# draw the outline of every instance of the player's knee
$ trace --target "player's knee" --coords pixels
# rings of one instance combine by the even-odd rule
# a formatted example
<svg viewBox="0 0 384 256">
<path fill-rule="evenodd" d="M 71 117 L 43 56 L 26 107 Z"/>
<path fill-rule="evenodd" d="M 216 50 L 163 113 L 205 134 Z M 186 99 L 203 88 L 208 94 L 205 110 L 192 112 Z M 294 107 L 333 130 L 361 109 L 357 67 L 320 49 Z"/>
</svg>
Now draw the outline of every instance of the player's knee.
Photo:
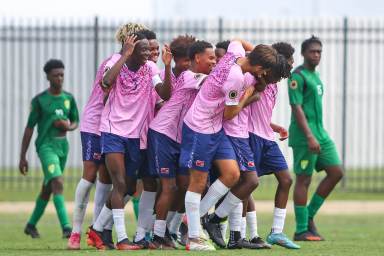
<svg viewBox="0 0 384 256">
<path fill-rule="evenodd" d="M 51 190 L 53 194 L 59 194 L 63 193 L 63 180 L 59 177 L 55 177 L 57 178 L 53 178 L 50 183 L 51 183 Z"/>
<path fill-rule="evenodd" d="M 279 183 L 281 187 L 288 189 L 290 188 L 293 182 L 291 177 L 285 177 L 281 179 L 279 179 Z M 310 186 L 308 185 L 310 184 L 306 185 L 306 186 Z"/>
<path fill-rule="evenodd" d="M 115 193 L 119 193 L 121 195 L 125 195 L 127 191 L 126 182 L 125 183 L 124 179 L 118 179 L 114 182 L 113 186 L 113 190 Z"/>
<path fill-rule="evenodd" d="M 223 182 L 226 186 L 231 187 L 235 185 L 239 181 L 240 177 L 240 171 L 235 169 L 232 170 L 227 172 L 226 171 L 222 178 L 224 182 Z"/>
<path fill-rule="evenodd" d="M 336 181 L 340 181 L 343 178 L 344 174 L 341 168 L 336 169 L 332 174 L 331 173 L 333 179 Z"/>
</svg>

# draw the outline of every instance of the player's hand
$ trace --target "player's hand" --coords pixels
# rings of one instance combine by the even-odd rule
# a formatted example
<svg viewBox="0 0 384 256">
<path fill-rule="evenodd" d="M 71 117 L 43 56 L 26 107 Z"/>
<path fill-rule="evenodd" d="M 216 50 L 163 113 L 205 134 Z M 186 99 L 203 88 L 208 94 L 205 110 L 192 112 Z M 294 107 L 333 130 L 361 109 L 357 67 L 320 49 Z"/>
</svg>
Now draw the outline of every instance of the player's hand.
<svg viewBox="0 0 384 256">
<path fill-rule="evenodd" d="M 130 57 L 131 56 L 138 41 L 135 42 L 135 41 L 137 37 L 136 35 L 129 35 L 126 39 L 123 45 L 122 50 L 122 55 L 126 58 Z"/>
<path fill-rule="evenodd" d="M 69 131 L 70 127 L 70 123 L 69 120 L 65 120 L 62 119 L 54 121 L 54 127 L 55 127 L 64 131 Z"/>
<path fill-rule="evenodd" d="M 287 130 L 283 127 L 279 127 L 278 132 L 280 136 L 279 140 L 282 141 L 286 140 L 289 136 L 289 134 Z"/>
<path fill-rule="evenodd" d="M 172 57 L 173 57 L 169 46 L 165 44 L 162 50 L 162 60 L 165 66 L 169 66 L 171 65 Z"/>
<path fill-rule="evenodd" d="M 245 91 L 243 95 L 243 99 L 244 98 L 248 99 L 249 98 L 254 94 L 255 88 L 256 87 L 250 86 L 252 87 L 248 87 Z"/>
<path fill-rule="evenodd" d="M 28 162 L 25 158 L 21 158 L 19 162 L 19 170 L 21 174 L 25 176 L 27 174 L 28 170 Z"/>
<path fill-rule="evenodd" d="M 317 154 L 319 154 L 321 149 L 320 146 L 320 145 L 314 136 L 310 136 L 308 139 L 308 147 L 310 151 L 311 152 Z"/>
</svg>

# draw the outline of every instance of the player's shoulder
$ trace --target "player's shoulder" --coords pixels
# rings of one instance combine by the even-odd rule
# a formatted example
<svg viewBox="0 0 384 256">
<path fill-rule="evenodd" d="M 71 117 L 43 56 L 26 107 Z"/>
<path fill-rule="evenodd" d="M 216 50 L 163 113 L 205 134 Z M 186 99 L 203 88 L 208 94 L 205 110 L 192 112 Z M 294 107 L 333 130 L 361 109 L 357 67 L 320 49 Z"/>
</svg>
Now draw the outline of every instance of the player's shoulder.
<svg viewBox="0 0 384 256">
<path fill-rule="evenodd" d="M 63 90 L 63 92 L 62 92 L 65 97 L 71 99 L 73 99 L 74 101 L 75 98 L 73 94 L 67 91 Z"/>
<path fill-rule="evenodd" d="M 40 100 L 46 96 L 47 96 L 48 92 L 47 94 L 47 90 L 45 90 L 41 92 L 36 95 L 32 98 L 32 102 L 35 102 Z"/>
</svg>

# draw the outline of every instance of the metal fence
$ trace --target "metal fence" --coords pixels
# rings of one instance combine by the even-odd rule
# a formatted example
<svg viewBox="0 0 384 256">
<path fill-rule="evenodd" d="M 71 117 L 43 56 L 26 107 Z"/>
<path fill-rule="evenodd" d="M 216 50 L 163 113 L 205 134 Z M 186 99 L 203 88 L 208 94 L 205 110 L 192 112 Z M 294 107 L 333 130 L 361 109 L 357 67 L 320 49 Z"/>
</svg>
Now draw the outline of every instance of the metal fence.
<svg viewBox="0 0 384 256">
<path fill-rule="evenodd" d="M 319 70 L 325 86 L 324 107 L 324 121 L 327 129 L 334 140 L 345 165 L 346 175 L 343 185 L 344 189 L 363 191 L 384 191 L 384 102 L 384 90 L 382 84 L 384 80 L 384 19 L 372 18 L 368 19 L 354 18 L 325 18 L 273 19 L 263 18 L 251 20 L 231 20 L 221 19 L 194 20 L 140 21 L 156 31 L 160 43 L 169 42 L 178 35 L 187 33 L 214 43 L 218 41 L 237 37 L 246 39 L 256 43 L 272 43 L 278 41 L 288 41 L 296 48 L 295 59 L 297 65 L 301 64 L 300 47 L 301 42 L 313 34 L 320 37 L 323 42 L 323 55 Z M 1 84 L 0 139 L 0 183 L 3 188 L 32 188 L 40 185 L 41 173 L 38 160 L 32 142 L 29 150 L 28 157 L 32 171 L 27 179 L 19 177 L 17 170 L 22 133 L 25 126 L 31 98 L 48 87 L 42 68 L 48 58 L 59 58 L 65 62 L 65 89 L 75 95 L 80 111 L 84 106 L 89 95 L 97 66 L 110 54 L 119 50 L 119 46 L 114 39 L 114 34 L 118 26 L 126 21 L 121 20 L 105 19 L 97 17 L 83 20 L 68 19 L 58 20 L 28 19 L 12 19 L 0 21 L 0 80 Z M 76 183 L 81 173 L 81 148 L 79 131 L 69 134 L 71 148 L 66 171 L 66 181 Z M 279 98 L 274 114 L 274 122 L 289 127 L 290 109 L 287 96 L 286 81 L 281 81 L 280 86 Z M 279 144 L 292 167 L 292 153 L 285 142 Z"/>
</svg>

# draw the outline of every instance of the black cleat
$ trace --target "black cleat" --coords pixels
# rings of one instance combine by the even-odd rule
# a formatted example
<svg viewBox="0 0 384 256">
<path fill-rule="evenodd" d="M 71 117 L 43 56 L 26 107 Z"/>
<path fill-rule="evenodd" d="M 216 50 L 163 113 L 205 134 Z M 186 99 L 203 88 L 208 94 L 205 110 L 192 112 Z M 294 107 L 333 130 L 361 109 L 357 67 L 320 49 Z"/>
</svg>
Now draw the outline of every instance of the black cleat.
<svg viewBox="0 0 384 256">
<path fill-rule="evenodd" d="M 36 230 L 36 226 L 29 224 L 27 224 L 24 230 L 24 232 L 26 235 L 30 235 L 32 239 L 33 238 L 40 238 L 40 235 L 37 229 Z"/>
<path fill-rule="evenodd" d="M 170 250 L 175 249 L 175 248 L 169 245 L 165 238 L 155 235 L 154 234 L 152 241 L 153 246 L 154 244 L 154 249 L 159 249 Z"/>
<path fill-rule="evenodd" d="M 321 237 L 315 235 L 309 231 L 304 231 L 306 232 L 299 233 L 295 233 L 294 236 L 294 241 L 321 241 Z"/>
<path fill-rule="evenodd" d="M 167 227 L 166 230 L 165 234 L 164 239 L 168 246 L 173 248 L 175 249 L 177 248 L 174 242 L 174 240 L 169 231 Z"/>
<path fill-rule="evenodd" d="M 64 229 L 63 227 L 62 233 L 62 235 L 63 233 L 62 238 L 67 239 L 71 236 L 72 230 L 73 229 L 69 227 L 65 227 Z"/>
<path fill-rule="evenodd" d="M 241 239 L 240 235 L 240 231 L 230 231 L 230 235 L 229 240 L 227 246 L 228 249 L 241 249 L 243 248 L 242 245 L 244 242 L 243 240 L 247 241 L 245 239 Z"/>
<path fill-rule="evenodd" d="M 222 235 L 220 227 L 220 222 L 212 221 L 212 218 L 216 217 L 214 215 L 214 213 L 212 217 L 210 214 L 208 221 L 202 221 L 203 227 L 207 232 L 210 238 L 215 244 L 221 248 L 225 248 L 226 246 L 226 244 L 222 236 Z"/>
<path fill-rule="evenodd" d="M 315 235 L 316 236 L 320 237 L 322 239 L 319 241 L 324 241 L 325 239 L 319 234 L 316 226 L 313 219 L 309 219 L 308 222 L 308 231 Z"/>
<path fill-rule="evenodd" d="M 106 247 L 106 249 L 112 250 L 116 248 L 115 247 L 112 236 L 112 230 L 110 230 L 104 229 L 101 234 L 101 237 L 103 242 Z"/>
<path fill-rule="evenodd" d="M 249 240 L 249 247 L 244 247 L 242 248 L 253 249 L 270 249 L 272 248 L 270 244 L 266 243 L 261 237 L 255 237 Z"/>
<path fill-rule="evenodd" d="M 185 246 L 186 246 L 188 237 L 188 228 L 186 224 L 185 223 L 181 223 L 179 230 L 179 233 L 177 241 L 180 245 Z"/>
</svg>

